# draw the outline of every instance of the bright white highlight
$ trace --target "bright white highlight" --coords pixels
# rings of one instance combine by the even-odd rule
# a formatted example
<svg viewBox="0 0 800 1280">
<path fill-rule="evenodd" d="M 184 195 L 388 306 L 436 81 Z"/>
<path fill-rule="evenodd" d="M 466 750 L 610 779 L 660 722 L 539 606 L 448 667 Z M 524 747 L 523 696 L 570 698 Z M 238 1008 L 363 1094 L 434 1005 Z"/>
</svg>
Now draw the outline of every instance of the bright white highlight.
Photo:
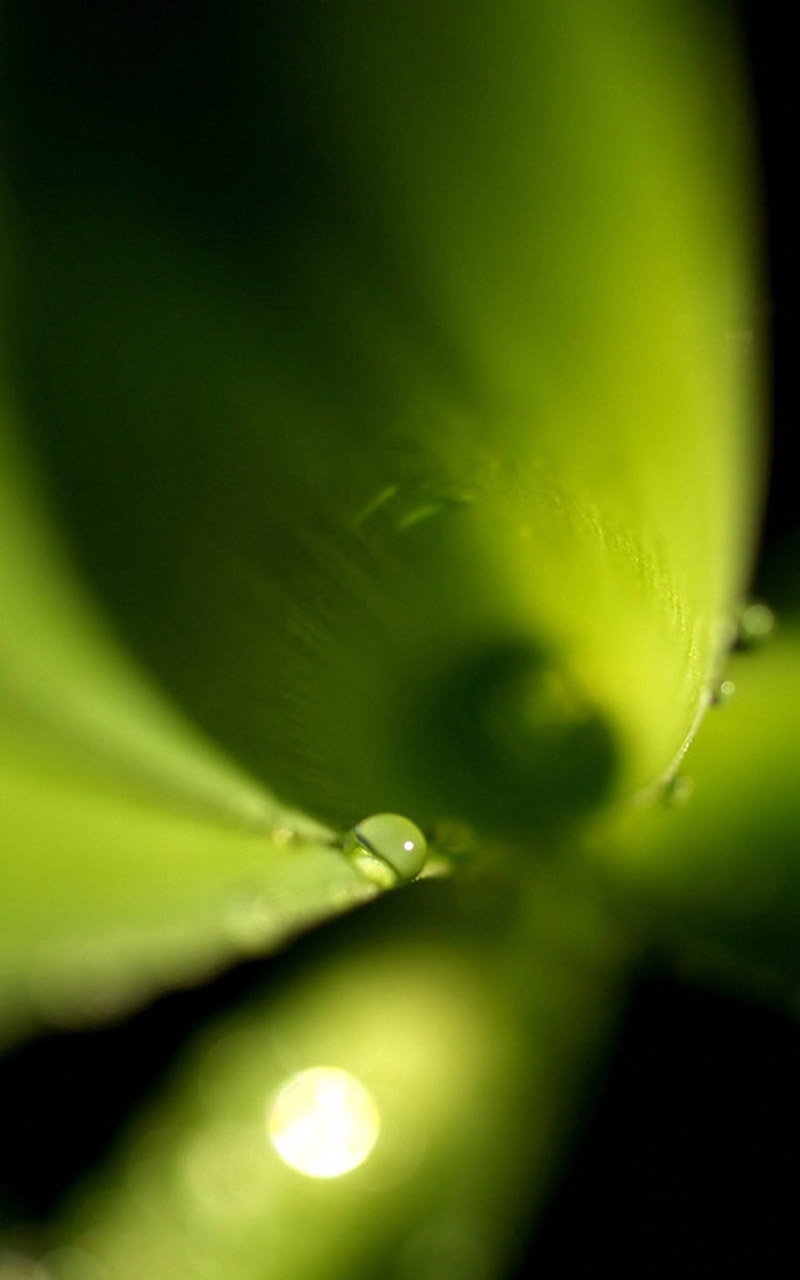
<svg viewBox="0 0 800 1280">
<path fill-rule="evenodd" d="M 341 1069 L 318 1066 L 291 1077 L 283 1084 L 271 1104 L 268 1117 L 268 1133 L 273 1146 L 285 1163 L 301 1173 L 314 1178 L 333 1178 L 349 1172 L 364 1162 L 372 1150 L 378 1137 L 380 1122 L 378 1110 L 368 1092 L 356 1078 Z"/>
</svg>

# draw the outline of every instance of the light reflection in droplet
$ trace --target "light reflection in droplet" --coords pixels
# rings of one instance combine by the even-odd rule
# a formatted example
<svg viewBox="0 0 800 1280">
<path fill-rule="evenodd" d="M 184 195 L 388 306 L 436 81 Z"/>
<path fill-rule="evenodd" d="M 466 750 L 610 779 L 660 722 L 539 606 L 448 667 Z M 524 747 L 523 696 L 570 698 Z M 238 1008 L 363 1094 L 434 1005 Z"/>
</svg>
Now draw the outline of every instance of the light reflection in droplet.
<svg viewBox="0 0 800 1280">
<path fill-rule="evenodd" d="M 273 1146 L 285 1163 L 299 1172 L 314 1178 L 334 1178 L 349 1172 L 363 1163 L 371 1152 L 378 1138 L 380 1119 L 376 1106 L 366 1089 L 355 1077 L 338 1068 L 316 1067 L 292 1076 L 284 1083 L 271 1103 L 268 1116 L 268 1133 Z"/>
</svg>

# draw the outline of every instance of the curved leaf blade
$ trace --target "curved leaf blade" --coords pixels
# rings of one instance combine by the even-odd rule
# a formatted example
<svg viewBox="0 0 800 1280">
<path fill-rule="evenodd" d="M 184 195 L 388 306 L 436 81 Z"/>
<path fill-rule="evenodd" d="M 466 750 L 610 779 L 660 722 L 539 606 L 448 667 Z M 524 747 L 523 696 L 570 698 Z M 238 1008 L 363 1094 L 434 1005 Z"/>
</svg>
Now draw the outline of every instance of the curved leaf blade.
<svg viewBox="0 0 800 1280">
<path fill-rule="evenodd" d="M 425 826 L 451 814 L 518 838 L 603 801 L 650 785 L 672 765 L 701 717 L 744 581 L 753 512 L 752 369 L 731 354 L 731 336 L 750 323 L 751 232 L 743 112 L 727 32 L 697 5 L 608 6 L 468 3 L 453 26 L 443 5 L 307 6 L 290 20 L 220 17 L 206 31 L 186 20 L 192 58 L 170 60 L 157 31 L 141 55 L 156 77 L 157 122 L 114 57 L 122 46 L 82 41 L 83 73 L 56 76 L 51 98 L 27 101 L 23 83 L 45 84 L 35 50 L 22 48 L 15 188 L 28 222 L 29 268 L 19 305 L 25 394 L 62 515 L 93 581 L 132 644 L 204 728 L 288 800 L 338 828 L 381 808 L 406 812 Z M 471 705 L 478 664 L 528 646 L 532 668 L 553 667 L 555 720 L 595 725 L 558 788 L 527 742 L 541 734 L 536 705 L 519 734 Z M 203 131 L 207 67 L 229 86 L 216 129 Z M 462 700 L 483 766 L 461 760 Z M 530 775 L 493 805 L 491 794 L 519 763 Z M 495 780 L 482 797 L 474 779 L 484 773 Z"/>
<path fill-rule="evenodd" d="M 376 889 L 345 861 L 329 830 L 288 809 L 206 742 L 156 691 L 114 641 L 74 575 L 19 463 L 12 467 L 12 441 L 5 438 L 0 476 L 0 659 L 0 1001 L 4 1036 L 37 1019 L 71 1023 L 117 1014 L 165 987 L 195 981 L 239 956 L 274 949 L 303 928 L 375 896 Z"/>
</svg>

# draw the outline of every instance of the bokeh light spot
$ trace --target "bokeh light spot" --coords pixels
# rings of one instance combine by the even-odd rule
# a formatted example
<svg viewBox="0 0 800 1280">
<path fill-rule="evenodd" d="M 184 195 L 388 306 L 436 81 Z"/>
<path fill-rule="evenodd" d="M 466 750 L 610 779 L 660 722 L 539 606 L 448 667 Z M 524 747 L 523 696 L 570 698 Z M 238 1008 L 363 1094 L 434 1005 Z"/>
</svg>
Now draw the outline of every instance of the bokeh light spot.
<svg viewBox="0 0 800 1280">
<path fill-rule="evenodd" d="M 308 1176 L 318 1178 L 334 1178 L 349 1172 L 365 1161 L 376 1143 L 380 1126 L 379 1113 L 369 1093 L 355 1077 L 338 1068 L 317 1067 L 293 1075 L 281 1087 L 271 1103 L 268 1116 L 268 1133 L 274 1148 L 287 1165 Z"/>
</svg>

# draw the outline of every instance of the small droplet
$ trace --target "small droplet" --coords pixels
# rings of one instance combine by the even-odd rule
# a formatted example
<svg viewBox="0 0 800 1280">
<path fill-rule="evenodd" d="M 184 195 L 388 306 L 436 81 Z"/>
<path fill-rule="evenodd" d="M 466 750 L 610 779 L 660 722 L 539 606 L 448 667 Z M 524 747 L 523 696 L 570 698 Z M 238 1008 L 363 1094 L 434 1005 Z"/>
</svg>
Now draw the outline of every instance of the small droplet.
<svg viewBox="0 0 800 1280">
<path fill-rule="evenodd" d="M 284 847 L 295 842 L 299 839 L 298 835 L 289 827 L 281 825 L 273 829 L 272 834 L 273 842 L 280 847 Z"/>
<path fill-rule="evenodd" d="M 710 699 L 711 706 L 724 706 L 730 701 L 735 691 L 735 683 L 729 679 L 724 679 L 712 691 Z"/>
<path fill-rule="evenodd" d="M 361 872 L 374 882 L 385 888 L 414 879 L 424 867 L 428 851 L 426 838 L 417 826 L 408 818 L 392 813 L 380 813 L 363 819 L 348 832 L 344 842 L 344 853 Z"/>
<path fill-rule="evenodd" d="M 750 649 L 756 647 L 765 641 L 774 629 L 776 620 L 773 610 L 763 602 L 753 602 L 743 610 L 739 623 L 735 645 L 737 649 Z"/>
<path fill-rule="evenodd" d="M 694 781 L 682 774 L 673 774 L 664 785 L 662 796 L 664 804 L 670 808 L 682 806 L 691 796 L 694 790 Z"/>
</svg>

